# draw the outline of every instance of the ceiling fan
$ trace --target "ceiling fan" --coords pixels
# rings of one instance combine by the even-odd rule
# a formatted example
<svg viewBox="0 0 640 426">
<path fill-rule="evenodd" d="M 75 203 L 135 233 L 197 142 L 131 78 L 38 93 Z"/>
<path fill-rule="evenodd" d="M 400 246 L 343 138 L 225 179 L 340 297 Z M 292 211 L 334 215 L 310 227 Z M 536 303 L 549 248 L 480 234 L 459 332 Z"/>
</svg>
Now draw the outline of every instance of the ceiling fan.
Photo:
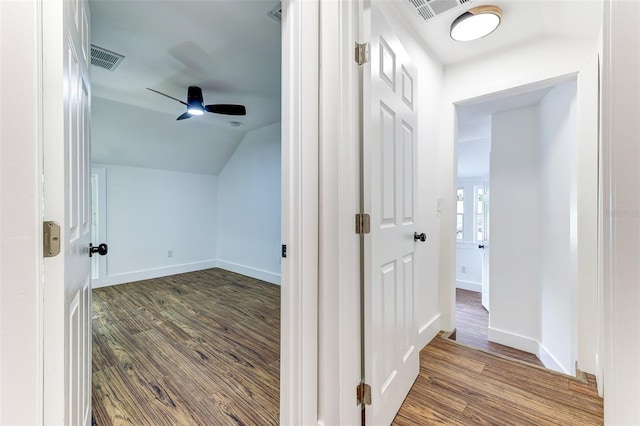
<svg viewBox="0 0 640 426">
<path fill-rule="evenodd" d="M 177 120 L 181 120 L 189 118 L 195 115 L 202 115 L 206 111 L 212 113 L 230 115 L 246 115 L 246 109 L 244 105 L 226 104 L 219 104 L 203 105 L 203 97 L 201 88 L 196 86 L 188 86 L 187 101 L 186 102 L 150 88 L 146 88 L 149 90 L 156 93 L 179 102 L 187 107 L 187 111 L 178 117 Z"/>
</svg>

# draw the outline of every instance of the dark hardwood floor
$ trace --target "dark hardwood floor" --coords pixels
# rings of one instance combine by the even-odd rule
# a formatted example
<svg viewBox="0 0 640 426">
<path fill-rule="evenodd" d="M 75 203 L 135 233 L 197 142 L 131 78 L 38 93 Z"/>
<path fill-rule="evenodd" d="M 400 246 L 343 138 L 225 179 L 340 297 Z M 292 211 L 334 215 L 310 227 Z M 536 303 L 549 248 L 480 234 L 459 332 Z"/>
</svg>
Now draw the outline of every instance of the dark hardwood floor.
<svg viewBox="0 0 640 426">
<path fill-rule="evenodd" d="M 201 271 L 93 290 L 93 415 L 98 426 L 119 425 L 153 426 L 198 425 L 277 425 L 279 420 L 279 365 L 280 287 L 219 269 Z"/>
<path fill-rule="evenodd" d="M 467 347 L 437 336 L 420 353 L 420 374 L 392 424 L 397 426 L 452 425 L 503 425 L 507 426 L 528 425 L 542 426 L 551 425 L 576 426 L 603 424 L 603 400 L 598 397 L 594 380 L 584 383 L 574 378 Z"/>
<path fill-rule="evenodd" d="M 460 343 L 467 344 L 476 348 L 484 350 L 501 355 L 506 356 L 539 366 L 544 367 L 544 365 L 536 355 L 532 354 L 495 343 L 488 340 L 488 325 L 489 315 L 482 305 L 480 293 L 461 289 L 456 289 L 456 331 L 455 340 Z"/>
<path fill-rule="evenodd" d="M 217 269 L 186 274 L 93 290 L 93 415 L 98 426 L 119 425 L 151 426 L 200 425 L 276 425 L 279 419 L 279 363 L 280 287 Z M 602 401 L 597 395 L 594 382 L 582 383 L 568 377 L 466 347 L 438 337 L 422 350 L 420 375 L 394 421 L 395 425 L 583 425 L 602 424 Z"/>
</svg>

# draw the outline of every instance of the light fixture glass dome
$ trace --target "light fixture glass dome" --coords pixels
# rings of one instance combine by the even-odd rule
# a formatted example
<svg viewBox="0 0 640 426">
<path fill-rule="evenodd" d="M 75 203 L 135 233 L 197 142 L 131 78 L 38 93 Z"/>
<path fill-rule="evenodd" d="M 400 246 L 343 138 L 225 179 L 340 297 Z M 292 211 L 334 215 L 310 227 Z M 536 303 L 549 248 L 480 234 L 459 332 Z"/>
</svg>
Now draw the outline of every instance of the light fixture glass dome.
<svg viewBox="0 0 640 426">
<path fill-rule="evenodd" d="M 470 41 L 482 38 L 493 32 L 500 24 L 501 20 L 502 10 L 496 6 L 487 5 L 475 7 L 469 10 L 455 19 L 451 26 L 450 35 L 453 40 L 460 41 Z"/>
<path fill-rule="evenodd" d="M 204 111 L 204 108 L 201 102 L 195 101 L 190 101 L 187 108 L 187 112 L 192 115 L 203 115 Z"/>
</svg>

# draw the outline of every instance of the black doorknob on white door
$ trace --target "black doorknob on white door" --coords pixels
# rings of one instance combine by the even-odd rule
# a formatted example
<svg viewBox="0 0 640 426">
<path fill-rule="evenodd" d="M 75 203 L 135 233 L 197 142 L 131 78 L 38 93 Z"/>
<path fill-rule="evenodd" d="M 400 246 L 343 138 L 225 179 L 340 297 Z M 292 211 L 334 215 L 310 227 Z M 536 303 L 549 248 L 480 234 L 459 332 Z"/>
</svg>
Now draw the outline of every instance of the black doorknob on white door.
<svg viewBox="0 0 640 426">
<path fill-rule="evenodd" d="M 426 240 L 426 234 L 424 233 L 419 234 L 416 232 L 414 232 L 414 241 L 418 241 L 425 242 Z"/>
<path fill-rule="evenodd" d="M 92 257 L 94 253 L 96 253 L 102 256 L 106 255 L 108 252 L 108 248 L 107 244 L 103 243 L 97 246 L 93 246 L 93 244 L 90 244 L 89 256 Z"/>
</svg>

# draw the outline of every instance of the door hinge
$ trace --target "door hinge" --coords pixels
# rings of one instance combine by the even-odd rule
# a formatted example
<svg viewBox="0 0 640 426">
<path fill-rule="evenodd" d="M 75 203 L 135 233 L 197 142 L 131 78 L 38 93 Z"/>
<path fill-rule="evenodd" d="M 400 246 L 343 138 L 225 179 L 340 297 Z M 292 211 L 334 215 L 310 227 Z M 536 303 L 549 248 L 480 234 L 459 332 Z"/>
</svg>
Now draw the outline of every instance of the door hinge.
<svg viewBox="0 0 640 426">
<path fill-rule="evenodd" d="M 60 252 L 61 245 L 60 236 L 60 228 L 59 224 L 53 221 L 43 222 L 43 253 L 44 257 L 53 257 L 57 256 Z"/>
<path fill-rule="evenodd" d="M 359 214 L 361 213 L 357 214 L 355 219 L 356 223 L 355 229 L 356 227 L 356 234 L 366 234 L 370 233 L 370 216 L 367 214 Z"/>
<path fill-rule="evenodd" d="M 370 61 L 370 56 L 369 43 L 356 43 L 355 48 L 355 60 L 358 65 L 362 65 Z"/>
<path fill-rule="evenodd" d="M 356 394 L 357 392 L 357 405 L 371 405 L 371 386 L 365 383 L 360 383 L 357 387 Z"/>
</svg>

